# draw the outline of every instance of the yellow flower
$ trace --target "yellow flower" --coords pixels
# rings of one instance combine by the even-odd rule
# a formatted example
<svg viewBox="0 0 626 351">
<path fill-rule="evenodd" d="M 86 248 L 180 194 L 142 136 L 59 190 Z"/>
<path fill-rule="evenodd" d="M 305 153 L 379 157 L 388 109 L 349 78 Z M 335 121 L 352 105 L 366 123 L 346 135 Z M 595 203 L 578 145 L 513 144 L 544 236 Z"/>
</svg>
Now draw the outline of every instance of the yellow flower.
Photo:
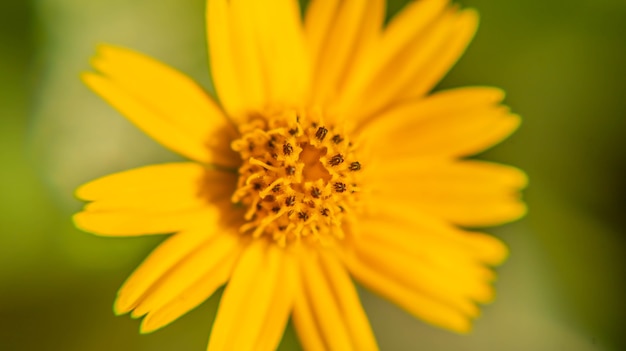
<svg viewBox="0 0 626 351">
<path fill-rule="evenodd" d="M 226 283 L 209 343 L 208 350 L 270 350 L 277 347 L 290 315 L 305 350 L 375 350 L 377 345 L 351 278 L 429 323 L 457 332 L 469 332 L 471 319 L 480 314 L 476 304 L 493 300 L 491 265 L 501 264 L 508 252 L 503 244 L 493 237 L 461 228 L 496 225 L 519 218 L 526 211 L 518 192 L 526 184 L 526 176 L 516 168 L 475 160 L 462 160 L 500 142 L 518 126 L 520 118 L 501 105 L 503 91 L 486 87 L 459 88 L 427 95 L 466 48 L 477 27 L 477 14 L 471 10 L 460 10 L 444 0 L 413 1 L 384 28 L 385 0 L 312 0 L 302 21 L 297 0 L 209 0 L 207 12 L 209 55 L 218 100 L 211 97 L 188 77 L 146 56 L 119 47 L 101 46 L 92 64 L 99 73 L 85 73 L 82 78 L 87 85 L 150 136 L 191 161 L 148 166 L 104 177 L 78 188 L 78 197 L 91 202 L 73 218 L 78 228 L 103 236 L 131 236 L 173 233 L 141 265 L 121 287 L 115 305 L 115 313 L 143 317 L 141 332 L 150 332 L 163 327 L 203 302 Z"/>
</svg>

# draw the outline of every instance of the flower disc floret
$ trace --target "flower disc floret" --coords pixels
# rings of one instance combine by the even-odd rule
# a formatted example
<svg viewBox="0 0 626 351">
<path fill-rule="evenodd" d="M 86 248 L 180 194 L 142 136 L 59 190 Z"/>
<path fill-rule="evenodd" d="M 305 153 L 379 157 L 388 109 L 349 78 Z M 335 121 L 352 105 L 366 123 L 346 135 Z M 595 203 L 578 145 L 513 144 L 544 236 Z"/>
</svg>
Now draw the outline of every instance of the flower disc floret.
<svg viewBox="0 0 626 351">
<path fill-rule="evenodd" d="M 232 148 L 241 155 L 243 163 L 239 169 L 238 187 L 231 200 L 248 208 L 245 217 L 246 222 L 239 230 L 251 233 L 253 237 L 268 236 L 282 246 L 302 238 L 309 243 L 326 243 L 330 240 L 341 239 L 345 236 L 345 226 L 349 220 L 352 212 L 358 208 L 360 187 L 359 178 L 361 165 L 355 154 L 355 147 L 338 125 L 324 122 L 323 114 L 318 111 L 305 111 L 288 110 L 250 115 L 247 122 L 240 125 L 241 137 L 232 143 Z"/>
</svg>

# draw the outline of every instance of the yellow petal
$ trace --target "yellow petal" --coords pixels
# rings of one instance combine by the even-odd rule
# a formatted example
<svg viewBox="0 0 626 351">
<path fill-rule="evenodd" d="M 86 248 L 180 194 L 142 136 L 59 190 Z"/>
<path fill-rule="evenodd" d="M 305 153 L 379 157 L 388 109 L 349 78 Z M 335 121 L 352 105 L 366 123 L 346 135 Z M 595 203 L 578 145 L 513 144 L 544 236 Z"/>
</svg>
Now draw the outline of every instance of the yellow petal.
<svg viewBox="0 0 626 351">
<path fill-rule="evenodd" d="M 404 50 L 411 48 L 420 48 L 410 42 L 423 36 L 424 31 L 441 15 L 449 0 L 422 0 L 408 3 L 402 11 L 397 14 L 385 29 L 381 40 L 377 43 L 375 51 L 357 63 L 360 67 L 347 83 L 341 95 L 343 107 L 349 111 L 356 100 L 361 99 L 362 95 L 377 74 L 383 74 L 387 66 L 396 62 L 395 58 Z M 394 78 L 385 73 L 386 79 Z"/>
<path fill-rule="evenodd" d="M 196 307 L 205 301 L 214 294 L 217 289 L 222 286 L 228 281 L 237 258 L 237 252 L 232 252 L 226 257 L 208 273 L 179 294 L 172 300 L 166 304 L 152 310 L 143 318 L 140 329 L 142 333 L 149 333 L 159 329 L 169 324 Z"/>
<path fill-rule="evenodd" d="M 171 268 L 208 242 L 212 238 L 217 234 L 216 231 L 210 231 L 203 229 L 196 229 L 177 233 L 171 236 L 157 247 L 129 277 L 119 290 L 117 298 L 114 305 L 114 310 L 116 314 L 124 314 L 129 312 L 136 307 L 142 297 L 147 293 L 149 289 L 156 281 L 164 276 Z"/>
<path fill-rule="evenodd" d="M 73 220 L 76 227 L 84 231 L 98 235 L 109 236 L 139 236 L 143 235 L 172 233 L 191 228 L 197 227 L 208 221 L 215 221 L 222 212 L 218 207 L 214 206 L 208 207 L 202 208 L 198 208 L 175 212 L 162 212 L 144 213 L 137 211 L 105 212 L 92 212 L 86 211 L 75 214 Z"/>
<path fill-rule="evenodd" d="M 166 164 L 146 166 L 109 175 L 90 182 L 80 187 L 75 194 L 78 198 L 94 202 L 88 206 L 88 210 L 97 211 L 109 211 L 127 209 L 138 209 L 146 211 L 173 211 L 180 209 L 200 207 L 213 200 L 219 200 L 230 196 L 235 189 L 236 175 L 233 173 L 218 171 L 193 163 L 170 163 Z"/>
<path fill-rule="evenodd" d="M 221 214 L 234 211 L 229 198 L 235 186 L 235 174 L 218 171 L 192 163 L 173 163 L 160 165 L 148 166 L 107 176 L 88 183 L 77 190 L 77 196 L 82 199 L 94 201 L 86 206 L 84 211 L 74 215 L 75 224 L 81 229 L 101 235 L 135 235 L 169 233 L 194 227 L 215 219 Z"/>
<path fill-rule="evenodd" d="M 229 10 L 228 11 L 230 28 L 222 29 L 219 33 L 229 30 L 232 37 L 232 54 L 230 58 L 235 64 L 239 90 L 235 93 L 241 96 L 244 109 L 257 110 L 264 108 L 268 103 L 268 93 L 267 88 L 268 82 L 271 78 L 263 65 L 261 53 L 259 49 L 253 11 L 250 11 L 248 2 L 244 0 L 239 0 L 228 3 Z M 214 69 L 220 69 L 216 65 Z M 215 73 L 219 75 L 219 71 Z M 225 97 L 227 101 L 229 97 Z"/>
<path fill-rule="evenodd" d="M 451 230 L 444 234 L 426 226 L 408 225 L 403 223 L 393 224 L 381 220 L 375 221 L 363 221 L 358 230 L 359 234 L 355 242 L 357 256 L 372 262 L 378 262 L 376 266 L 390 266 L 400 277 L 423 293 L 451 304 L 458 304 L 457 309 L 468 308 L 465 312 L 469 314 L 476 309 L 467 306 L 468 299 L 480 302 L 489 302 L 493 297 L 492 288 L 487 284 L 495 278 L 493 271 L 486 267 L 485 263 L 491 263 L 490 257 L 478 252 L 475 247 L 480 245 L 497 247 L 506 252 L 502 244 L 493 237 L 476 233 L 471 234 L 456 230 Z M 410 270 L 409 274 L 403 275 L 402 270 Z M 471 241 L 473 245 L 465 244 L 465 241 Z M 490 238 L 485 241 L 483 237 Z"/>
<path fill-rule="evenodd" d="M 501 89 L 490 87 L 464 87 L 437 92 L 425 98 L 406 102 L 396 105 L 377 116 L 367 120 L 362 120 L 357 130 L 370 136 L 383 135 L 403 130 L 408 126 L 414 126 L 426 121 L 442 119 L 449 115 L 462 115 L 468 111 L 476 113 L 494 108 L 504 99 L 505 94 Z"/>
<path fill-rule="evenodd" d="M 132 317 L 136 318 L 144 315 L 149 312 L 157 309 L 168 303 L 174 299 L 200 279 L 211 272 L 211 270 L 221 264 L 231 255 L 235 254 L 239 244 L 236 234 L 219 232 L 208 240 L 176 264 L 170 270 L 151 286 L 144 296 L 138 301 L 131 314 Z"/>
<path fill-rule="evenodd" d="M 141 333 L 148 333 L 158 329 L 170 323 L 197 306 L 208 298 L 229 279 L 235 262 L 241 249 L 241 245 L 236 234 L 226 233 L 219 233 L 208 240 L 173 266 L 148 289 L 138 302 L 131 316 L 138 317 L 147 314 L 141 324 Z"/>
<path fill-rule="evenodd" d="M 384 230 L 384 222 L 389 227 L 399 227 L 394 231 L 401 232 L 410 230 L 415 241 L 414 245 L 425 245 L 445 249 L 445 252 L 450 252 L 450 257 L 467 257 L 478 262 L 491 265 L 498 265 L 508 256 L 508 251 L 505 245 L 494 237 L 486 234 L 465 231 L 457 228 L 442 219 L 421 212 L 413 208 L 388 202 L 370 205 L 368 217 L 377 218 L 377 223 L 371 223 L 366 226 L 359 226 L 366 228 L 377 225 L 382 225 L 380 232 Z"/>
<path fill-rule="evenodd" d="M 353 346 L 355 350 L 378 350 L 377 343 L 368 321 L 367 317 L 360 302 L 360 298 L 351 279 L 342 263 L 338 259 L 334 253 L 330 254 L 326 253 L 320 260 L 326 277 L 326 283 L 334 293 L 337 305 L 340 311 L 350 335 Z"/>
<path fill-rule="evenodd" d="M 214 163 L 230 167 L 237 167 L 238 157 L 229 149 L 230 141 L 237 134 L 209 95 L 187 76 L 151 58 L 127 49 L 102 44 L 98 50 L 98 54 L 91 63 L 102 75 L 87 73 L 82 75 L 83 81 L 92 89 L 141 129 L 163 145 L 185 156 L 204 163 Z"/>
<path fill-rule="evenodd" d="M 239 77 L 234 48 L 236 44 L 234 35 L 232 31 L 232 21 L 229 10 L 229 5 L 227 0 L 211 0 L 207 2 L 207 30 L 209 61 L 211 68 L 212 77 L 216 92 L 220 102 L 225 111 L 234 119 L 248 108 L 244 96 L 240 93 L 244 82 L 243 77 Z"/>
<path fill-rule="evenodd" d="M 479 311 L 472 300 L 472 296 L 478 296 L 482 297 L 491 290 L 485 281 L 475 274 L 479 271 L 473 267 L 478 264 L 468 265 L 458 265 L 455 270 L 445 269 L 430 263 L 423 255 L 408 254 L 403 250 L 399 250 L 395 247 L 387 244 L 381 237 L 397 235 L 397 228 L 388 228 L 383 232 L 361 235 L 355 243 L 355 251 L 359 261 L 379 271 L 390 279 L 394 280 L 418 294 L 455 309 L 469 318 L 477 317 Z M 427 246 L 425 242 L 421 244 L 424 250 L 438 250 L 441 256 L 450 257 L 450 253 L 441 248 Z"/>
<path fill-rule="evenodd" d="M 384 37 L 381 43 L 380 57 L 377 58 L 379 65 L 390 62 L 399 52 L 411 45 L 414 40 L 424 35 L 429 26 L 433 25 L 449 4 L 449 0 L 422 0 L 409 2 L 403 10 L 398 13 L 391 21 L 384 31 Z"/>
<path fill-rule="evenodd" d="M 489 302 L 493 297 L 493 289 L 487 284 L 495 279 L 495 273 L 485 265 L 482 256 L 476 254 L 473 247 L 460 244 L 449 238 L 427 228 L 400 224 L 391 225 L 384 221 L 364 221 L 358 230 L 358 243 L 356 243 L 359 257 L 371 257 L 375 260 L 380 259 L 386 260 L 384 252 L 393 253 L 399 257 L 390 259 L 395 262 L 407 262 L 404 268 L 400 267 L 397 271 L 416 268 L 414 272 L 406 276 L 407 280 L 418 279 L 412 283 L 418 286 L 426 281 L 420 282 L 420 277 L 436 275 L 433 279 L 439 286 L 455 282 L 460 285 L 449 287 L 446 291 L 442 288 L 443 293 L 441 297 L 449 296 L 454 300 L 465 297 L 477 302 Z M 494 238 L 484 235 L 472 234 L 471 239 L 477 243 L 481 243 L 485 237 L 497 242 Z M 469 235 L 457 231 L 454 235 Z M 441 279 L 447 279 L 448 282 L 437 282 Z M 467 307 L 466 303 L 462 302 L 461 307 Z M 428 287 L 420 290 L 425 291 L 432 288 Z"/>
<path fill-rule="evenodd" d="M 368 1 L 350 0 L 341 2 L 337 1 L 318 0 L 312 2 L 306 16 L 305 23 L 308 44 L 314 61 L 315 73 L 311 91 L 314 104 L 325 103 L 326 105 L 335 98 L 346 81 L 350 81 L 353 69 L 368 57 L 374 41 L 376 41 L 381 30 L 384 17 L 385 2 L 381 0 Z"/>
<path fill-rule="evenodd" d="M 367 68 L 359 70 L 359 74 L 349 81 L 341 97 L 344 107 L 353 110 L 353 104 L 362 98 L 374 81 L 384 79 L 388 80 L 379 82 L 390 86 L 390 80 L 399 80 L 406 79 L 406 77 L 395 77 L 388 74 L 386 70 L 398 65 L 398 61 L 402 58 L 403 68 L 410 69 L 415 67 L 414 63 L 415 57 L 410 62 L 406 62 L 410 57 L 409 52 L 416 51 L 421 52 L 424 48 L 423 42 L 417 42 L 428 38 L 432 40 L 433 34 L 447 34 L 442 29 L 435 33 L 430 28 L 439 21 L 440 25 L 446 23 L 439 20 L 445 8 L 448 4 L 449 0 L 425 0 L 409 2 L 402 11 L 397 14 L 385 29 L 375 51 L 370 54 L 368 58 L 361 60 L 367 63 Z M 420 54 L 416 57 L 424 59 L 425 55 Z"/>
<path fill-rule="evenodd" d="M 300 16 L 299 2 L 295 0 L 283 0 L 261 1 L 248 0 L 245 11 L 250 11 L 254 20 L 258 49 L 263 60 L 262 64 L 268 77 L 266 87 L 268 91 L 270 103 L 276 105 L 292 105 L 301 104 L 309 87 L 311 70 L 309 59 L 305 44 L 304 33 Z"/>
<path fill-rule="evenodd" d="M 443 3 L 439 1 L 433 1 L 419 5 L 425 8 L 423 15 L 417 17 L 418 22 L 412 27 L 417 30 L 407 43 L 407 25 L 403 23 L 390 27 L 391 32 L 385 34 L 376 55 L 372 57 L 372 63 L 368 73 L 359 76 L 346 90 L 341 111 L 359 119 L 368 119 L 390 106 L 409 99 L 420 98 L 432 88 L 452 66 L 464 51 L 474 34 L 477 26 L 477 14 L 471 10 L 460 11 L 450 10 L 440 13 Z M 410 17 L 406 16 L 398 20 L 404 20 Z"/>
<path fill-rule="evenodd" d="M 381 202 L 395 202 L 450 221 L 463 226 L 488 226 L 500 224 L 520 218 L 525 212 L 525 205 L 520 199 L 519 191 L 526 185 L 527 179 L 524 173 L 515 168 L 491 163 L 476 161 L 464 161 L 422 162 L 408 159 L 387 161 L 384 167 L 371 167 L 372 176 L 367 180 L 371 190 Z"/>
<path fill-rule="evenodd" d="M 476 33 L 479 22 L 479 15 L 474 9 L 467 9 L 460 12 L 452 28 L 452 33 L 440 48 L 436 55 L 432 56 L 430 62 L 414 75 L 419 78 L 408 84 L 400 97 L 406 99 L 419 97 L 425 95 L 428 91 L 432 90 L 435 86 L 449 71 L 464 53 Z"/>
<path fill-rule="evenodd" d="M 520 122 L 519 116 L 511 114 L 505 106 L 495 104 L 504 96 L 500 90 L 489 88 L 463 88 L 438 93 L 423 99 L 399 105 L 379 115 L 372 121 L 361 126 L 362 132 L 360 137 L 376 147 L 375 154 L 381 161 L 409 156 L 414 159 L 421 158 L 438 158 L 449 157 L 453 158 L 475 154 L 492 146 L 504 139 L 518 127 Z"/>
<path fill-rule="evenodd" d="M 312 0 L 309 3 L 305 16 L 304 27 L 306 42 L 311 60 L 311 66 L 316 67 L 323 50 L 325 43 L 334 23 L 334 19 L 337 11 L 340 4 L 340 0 Z"/>
<path fill-rule="evenodd" d="M 284 329 L 288 319 L 290 307 L 294 296 L 286 296 L 287 301 L 275 301 L 280 297 L 285 297 L 277 292 L 287 276 L 286 253 L 275 245 L 268 245 L 265 241 L 257 240 L 246 247 L 234 270 L 230 281 L 225 290 L 217 314 L 209 342 L 208 350 L 257 350 L 258 342 L 261 336 L 271 337 L 273 340 L 266 340 L 264 345 L 275 348 L 279 343 L 281 334 L 275 331 Z M 264 326 L 273 313 L 271 321 L 273 325 L 268 327 Z M 277 310 L 271 310 L 271 306 L 282 306 Z"/>
<path fill-rule="evenodd" d="M 324 350 L 328 349 L 327 343 L 325 341 L 320 330 L 321 326 L 317 321 L 313 312 L 313 308 L 310 301 L 306 295 L 306 288 L 301 287 L 295 295 L 293 317 L 293 322 L 300 342 L 304 350 Z"/>
<path fill-rule="evenodd" d="M 265 317 L 266 319 L 262 328 L 254 350 L 275 350 L 278 346 L 282 338 L 286 326 L 287 320 L 293 307 L 293 302 L 299 280 L 297 268 L 297 263 L 291 255 L 286 255 L 278 280 L 279 284 L 272 298 L 270 309 L 271 313 Z"/>
<path fill-rule="evenodd" d="M 208 35 L 211 66 L 217 92 L 224 107 L 235 120 L 241 118 L 248 112 L 272 105 L 291 105 L 301 102 L 309 83 L 310 69 L 306 53 L 298 3 L 294 0 L 274 0 L 270 3 L 242 0 L 229 2 L 222 0 L 211 0 L 208 7 Z"/>
<path fill-rule="evenodd" d="M 351 336 L 337 300 L 334 294 L 333 287 L 329 283 L 322 270 L 318 258 L 314 254 L 307 257 L 303 255 L 300 259 L 303 289 L 299 294 L 305 294 L 309 301 L 310 311 L 317 325 L 319 332 L 325 343 L 328 350 L 333 350 L 344 351 L 355 350 L 355 346 L 352 341 Z M 300 329 L 297 323 L 296 328 Z"/>
<path fill-rule="evenodd" d="M 359 260 L 352 255 L 348 254 L 344 256 L 344 262 L 355 279 L 356 279 L 367 288 L 397 304 L 418 318 L 422 319 L 430 323 L 447 329 L 461 333 L 465 333 L 470 330 L 471 325 L 468 317 L 456 309 L 450 306 L 429 298 L 419 293 L 404 285 L 399 281 L 387 275 L 386 272 L 379 270 Z"/>
</svg>

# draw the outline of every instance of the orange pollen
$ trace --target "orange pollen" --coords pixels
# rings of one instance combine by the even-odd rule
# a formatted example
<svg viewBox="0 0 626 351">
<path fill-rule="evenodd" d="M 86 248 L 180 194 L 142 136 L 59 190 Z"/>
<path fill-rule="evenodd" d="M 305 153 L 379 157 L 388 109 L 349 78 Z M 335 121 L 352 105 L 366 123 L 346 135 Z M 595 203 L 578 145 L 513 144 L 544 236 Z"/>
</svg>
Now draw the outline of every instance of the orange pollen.
<svg viewBox="0 0 626 351">
<path fill-rule="evenodd" d="M 295 241 L 304 240 L 310 243 L 325 243 L 346 237 L 344 227 L 358 207 L 360 190 L 359 183 L 361 164 L 356 158 L 354 146 L 346 135 L 336 125 L 325 123 L 320 111 L 306 111 L 287 110 L 276 113 L 256 114 L 249 116 L 248 121 L 239 126 L 241 137 L 232 142 L 231 147 L 242 156 L 243 163 L 239 170 L 237 189 L 232 196 L 232 201 L 246 207 L 245 222 L 240 228 L 240 232 L 249 233 L 255 238 L 268 237 L 283 247 Z"/>
</svg>

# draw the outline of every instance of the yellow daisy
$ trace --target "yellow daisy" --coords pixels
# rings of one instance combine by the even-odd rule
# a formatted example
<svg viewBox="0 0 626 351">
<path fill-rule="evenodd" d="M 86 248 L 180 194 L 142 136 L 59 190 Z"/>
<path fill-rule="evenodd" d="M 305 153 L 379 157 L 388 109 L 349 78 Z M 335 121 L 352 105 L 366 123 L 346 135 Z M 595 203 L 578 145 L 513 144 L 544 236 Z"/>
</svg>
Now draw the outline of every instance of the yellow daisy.
<svg viewBox="0 0 626 351">
<path fill-rule="evenodd" d="M 471 320 L 479 314 L 478 304 L 493 300 L 491 265 L 501 264 L 508 252 L 495 237 L 461 228 L 496 225 L 519 218 L 526 211 L 518 192 L 526 184 L 526 176 L 516 168 L 464 158 L 498 143 L 516 129 L 520 119 L 501 104 L 504 94 L 500 89 L 484 87 L 460 88 L 426 95 L 458 59 L 473 36 L 478 21 L 476 12 L 452 6 L 445 0 L 412 1 L 385 27 L 385 0 L 311 0 L 303 20 L 297 0 L 208 0 L 207 23 L 210 64 L 217 97 L 213 98 L 188 77 L 144 55 L 118 47 L 102 45 L 92 63 L 98 73 L 84 73 L 83 82 L 147 134 L 191 161 L 148 166 L 104 177 L 78 188 L 77 197 L 91 202 L 73 218 L 78 228 L 103 236 L 132 236 L 173 233 L 146 259 L 121 287 L 114 305 L 116 313 L 142 317 L 141 332 L 150 332 L 165 326 L 206 300 L 221 286 L 226 284 L 208 344 L 208 350 L 275 350 L 290 316 L 305 350 L 376 350 L 377 344 L 353 284 L 353 279 L 427 322 L 459 333 L 469 332 Z"/>
</svg>

